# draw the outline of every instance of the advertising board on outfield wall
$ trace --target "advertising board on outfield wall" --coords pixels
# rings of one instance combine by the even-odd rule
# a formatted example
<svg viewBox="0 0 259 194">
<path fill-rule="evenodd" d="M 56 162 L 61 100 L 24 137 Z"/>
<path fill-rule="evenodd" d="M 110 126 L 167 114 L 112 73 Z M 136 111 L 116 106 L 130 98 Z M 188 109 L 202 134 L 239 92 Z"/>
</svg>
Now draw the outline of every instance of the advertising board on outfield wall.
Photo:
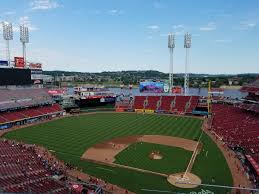
<svg viewBox="0 0 259 194">
<path fill-rule="evenodd" d="M 135 109 L 135 112 L 139 113 L 143 113 L 144 111 L 144 109 Z"/>
<path fill-rule="evenodd" d="M 154 110 L 149 109 L 145 109 L 145 113 L 150 113 L 150 114 L 154 113 Z"/>
</svg>

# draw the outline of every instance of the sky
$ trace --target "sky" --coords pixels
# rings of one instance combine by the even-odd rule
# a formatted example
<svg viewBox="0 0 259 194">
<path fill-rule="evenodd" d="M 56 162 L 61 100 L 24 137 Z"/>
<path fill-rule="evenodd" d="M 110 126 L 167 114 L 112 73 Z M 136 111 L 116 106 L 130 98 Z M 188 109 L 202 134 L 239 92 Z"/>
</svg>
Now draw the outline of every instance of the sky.
<svg viewBox="0 0 259 194">
<path fill-rule="evenodd" d="M 184 67 L 185 63 L 184 34 L 188 31 L 192 36 L 192 43 L 190 51 L 190 72 L 195 73 L 209 73 L 213 74 L 224 73 L 259 73 L 259 0 L 253 0 L 122 0 L 10 0 L 6 1 L 0 0 L 0 21 L 13 22 L 14 40 L 10 41 L 11 56 L 22 56 L 22 47 L 19 41 L 19 24 L 28 25 L 30 36 L 30 42 L 27 46 L 27 61 L 43 63 L 43 70 L 59 70 L 89 72 L 132 70 L 156 70 L 164 72 L 169 72 L 169 52 L 167 46 L 168 33 L 174 33 L 176 44 L 174 51 L 174 72 L 179 73 L 185 71 Z M 6 59 L 5 48 L 5 43 L 2 37 L 2 27 L 1 25 L 0 46 L 0 59 Z"/>
</svg>

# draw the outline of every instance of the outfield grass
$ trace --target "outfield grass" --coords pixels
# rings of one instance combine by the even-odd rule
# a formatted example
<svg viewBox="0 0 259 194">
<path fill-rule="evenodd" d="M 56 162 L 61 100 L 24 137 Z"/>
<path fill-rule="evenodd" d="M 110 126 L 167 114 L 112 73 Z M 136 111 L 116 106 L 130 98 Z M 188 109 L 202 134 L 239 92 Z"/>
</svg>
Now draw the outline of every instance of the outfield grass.
<svg viewBox="0 0 259 194">
<path fill-rule="evenodd" d="M 198 139 L 201 132 L 202 121 L 198 119 L 182 117 L 178 117 L 163 115 L 149 115 L 125 113 L 100 113 L 95 114 L 76 116 L 53 121 L 7 133 L 5 137 L 11 139 L 17 139 L 29 143 L 42 145 L 49 149 L 54 150 L 58 158 L 72 164 L 72 165 L 81 167 L 84 171 L 90 174 L 101 178 L 135 192 L 140 193 L 151 193 L 141 189 L 151 189 L 171 191 L 182 191 L 172 186 L 162 177 L 135 172 L 131 170 L 107 166 L 79 160 L 84 151 L 95 144 L 117 137 L 133 135 L 166 135 L 191 139 Z M 203 144 L 203 151 L 198 156 L 193 168 L 193 172 L 197 175 L 201 177 L 203 183 L 211 183 L 211 178 L 214 176 L 217 184 L 232 185 L 232 180 L 230 171 L 224 158 L 221 152 L 208 136 L 204 134 L 201 140 Z M 209 189 L 215 191 L 215 193 L 226 193 L 222 190 Z M 200 187 L 194 190 L 199 191 Z"/>
<path fill-rule="evenodd" d="M 192 152 L 184 149 L 175 147 L 157 144 L 140 142 L 129 145 L 125 150 L 124 150 L 115 156 L 115 163 L 152 171 L 167 174 L 171 174 L 185 171 L 191 157 Z M 158 151 L 162 154 L 163 158 L 159 160 L 153 160 L 149 158 L 149 154 L 153 151 Z"/>
</svg>

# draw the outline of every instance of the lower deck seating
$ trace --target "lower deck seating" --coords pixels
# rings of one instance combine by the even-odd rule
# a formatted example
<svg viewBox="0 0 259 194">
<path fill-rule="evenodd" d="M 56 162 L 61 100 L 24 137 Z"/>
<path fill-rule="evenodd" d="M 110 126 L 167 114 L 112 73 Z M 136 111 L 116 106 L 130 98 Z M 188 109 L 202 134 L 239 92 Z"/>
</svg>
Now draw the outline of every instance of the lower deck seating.
<svg viewBox="0 0 259 194">
<path fill-rule="evenodd" d="M 254 112 L 250 112 L 245 110 L 240 109 L 231 105 L 218 104 L 214 104 L 212 107 L 213 114 L 214 114 L 213 118 L 212 127 L 217 134 L 222 137 L 225 142 L 231 147 L 241 147 L 245 149 L 247 153 L 259 153 L 259 114 Z"/>
<path fill-rule="evenodd" d="M 0 124 L 13 122 L 23 120 L 28 118 L 32 118 L 54 113 L 58 112 L 62 112 L 62 109 L 60 105 L 58 104 L 53 104 L 53 105 L 38 107 L 37 107 L 26 109 L 19 110 L 10 112 L 6 112 L 0 113 Z"/>
<path fill-rule="evenodd" d="M 33 147 L 29 147 L 9 141 L 0 141 L 0 187 L 4 192 L 21 193 L 59 193 L 59 191 L 69 191 L 68 187 L 66 186 L 64 182 L 58 181 L 52 178 L 53 175 L 61 175 L 62 171 L 61 170 L 49 165 L 41 156 L 37 155 Z"/>
</svg>

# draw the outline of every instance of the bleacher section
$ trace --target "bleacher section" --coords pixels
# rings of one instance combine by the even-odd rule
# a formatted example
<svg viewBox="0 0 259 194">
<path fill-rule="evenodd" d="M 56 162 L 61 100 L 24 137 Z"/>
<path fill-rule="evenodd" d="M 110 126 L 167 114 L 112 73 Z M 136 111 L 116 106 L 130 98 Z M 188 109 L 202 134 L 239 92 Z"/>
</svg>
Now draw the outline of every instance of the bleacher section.
<svg viewBox="0 0 259 194">
<path fill-rule="evenodd" d="M 22 145 L 5 141 L 0 141 L 0 187 L 3 192 L 20 193 L 69 193 L 70 189 L 66 186 L 64 182 L 56 180 L 51 176 L 55 175 L 62 175 L 62 172 L 54 167 L 49 165 L 44 159 L 37 155 L 32 147 L 26 147 Z M 73 189 L 71 193 L 76 193 Z"/>
<path fill-rule="evenodd" d="M 145 109 L 150 110 L 157 110 L 158 101 L 160 100 L 160 96 L 148 96 L 147 99 L 147 105 L 146 103 Z"/>
<path fill-rule="evenodd" d="M 144 101 L 145 101 L 147 97 L 145 96 L 135 96 L 134 103 L 134 108 L 137 109 L 144 109 Z"/>
<path fill-rule="evenodd" d="M 191 96 L 176 96 L 175 106 L 172 108 L 172 112 L 185 113 L 185 111 L 188 101 L 189 103 L 190 97 Z"/>
<path fill-rule="evenodd" d="M 41 105 L 53 103 L 51 98 L 45 89 L 35 89 L 29 88 L 31 89 L 22 88 L 24 89 L 1 89 L 0 92 L 0 110 L 5 110 L 19 108 L 28 107 L 37 105 Z"/>
<path fill-rule="evenodd" d="M 134 105 L 135 109 L 139 109 L 152 110 L 160 112 L 171 113 L 176 113 L 181 114 L 188 113 L 192 113 L 192 112 L 198 104 L 199 98 L 198 96 L 135 96 L 135 98 Z"/>
<path fill-rule="evenodd" d="M 190 99 L 189 104 L 187 105 L 189 105 L 186 110 L 187 113 L 192 113 L 193 110 L 197 107 L 199 100 L 199 96 L 191 96 Z"/>
<path fill-rule="evenodd" d="M 172 103 L 175 99 L 175 96 L 163 96 L 161 101 L 161 105 L 159 109 L 161 111 L 169 112 L 171 111 L 171 107 Z"/>
</svg>

